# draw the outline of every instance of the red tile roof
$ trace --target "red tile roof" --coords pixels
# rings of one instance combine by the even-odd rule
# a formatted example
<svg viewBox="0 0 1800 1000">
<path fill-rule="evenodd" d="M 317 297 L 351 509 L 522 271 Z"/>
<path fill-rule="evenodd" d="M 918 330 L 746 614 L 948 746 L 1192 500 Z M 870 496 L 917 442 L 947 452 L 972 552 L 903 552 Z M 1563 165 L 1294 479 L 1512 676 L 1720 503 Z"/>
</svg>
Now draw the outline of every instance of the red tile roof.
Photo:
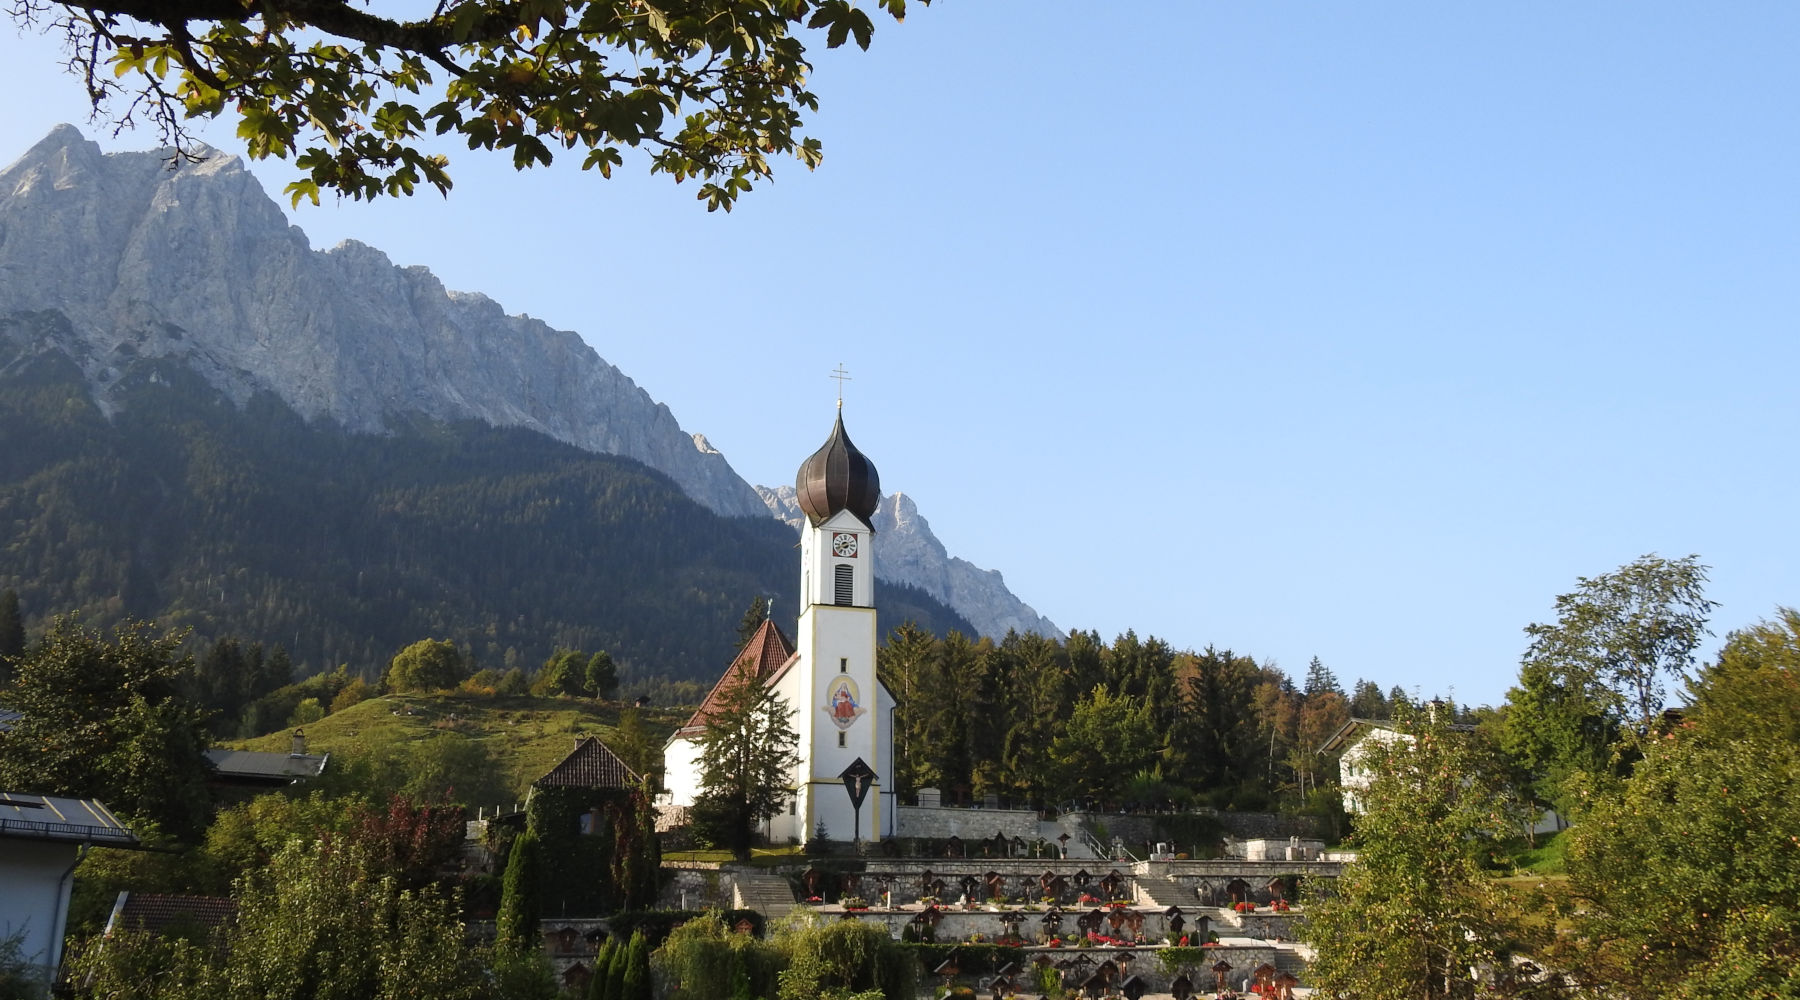
<svg viewBox="0 0 1800 1000">
<path fill-rule="evenodd" d="M 118 930 L 141 931 L 157 934 L 185 925 L 191 927 L 215 928 L 231 920 L 236 915 L 236 904 L 231 898 L 132 892 L 121 892 L 106 928 L 108 935 Z"/>
<path fill-rule="evenodd" d="M 596 737 L 587 737 L 577 741 L 576 747 L 564 760 L 533 784 L 538 787 L 633 788 L 641 779 Z"/>
<path fill-rule="evenodd" d="M 794 647 L 772 620 L 764 620 L 687 723 L 676 731 L 676 736 L 692 735 L 703 730 L 727 692 L 742 678 L 748 677 L 765 683 L 796 655 Z"/>
</svg>

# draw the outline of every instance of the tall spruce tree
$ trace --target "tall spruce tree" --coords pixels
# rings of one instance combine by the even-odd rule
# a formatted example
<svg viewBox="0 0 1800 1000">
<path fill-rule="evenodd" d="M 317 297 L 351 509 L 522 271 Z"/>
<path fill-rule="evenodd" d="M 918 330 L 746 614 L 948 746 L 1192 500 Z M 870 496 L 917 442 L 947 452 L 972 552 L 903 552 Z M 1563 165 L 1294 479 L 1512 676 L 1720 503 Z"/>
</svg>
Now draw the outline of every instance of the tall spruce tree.
<svg viewBox="0 0 1800 1000">
<path fill-rule="evenodd" d="M 1309 699 L 1328 692 L 1343 696 L 1343 690 L 1334 673 L 1315 655 L 1310 661 L 1303 688 L 1305 697 Z"/>
<path fill-rule="evenodd" d="M 760 627 L 769 617 L 769 603 L 766 597 L 760 594 L 755 596 L 736 627 L 737 637 L 735 649 L 741 651 Z"/>
<path fill-rule="evenodd" d="M 0 592 L 0 684 L 4 683 L 8 675 L 8 660 L 24 652 L 26 645 L 25 634 L 19 599 L 16 590 L 8 589 Z"/>
<path fill-rule="evenodd" d="M 728 847 L 739 860 L 749 860 L 755 825 L 779 813 L 791 794 L 792 772 L 797 763 L 798 735 L 791 723 L 792 710 L 785 701 L 751 677 L 729 686 L 698 740 L 701 764 L 699 810 L 717 817 L 725 832 Z"/>
</svg>

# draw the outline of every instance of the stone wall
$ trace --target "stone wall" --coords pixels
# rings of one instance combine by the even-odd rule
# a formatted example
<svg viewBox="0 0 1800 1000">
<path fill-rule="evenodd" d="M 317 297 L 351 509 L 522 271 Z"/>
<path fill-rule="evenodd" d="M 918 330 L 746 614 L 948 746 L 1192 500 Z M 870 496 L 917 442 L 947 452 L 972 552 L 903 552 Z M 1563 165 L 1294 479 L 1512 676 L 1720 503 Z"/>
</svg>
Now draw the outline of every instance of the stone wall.
<svg viewBox="0 0 1800 1000">
<path fill-rule="evenodd" d="M 717 866 L 699 867 L 675 867 L 665 863 L 659 902 L 661 908 L 678 910 L 729 909 L 733 907 L 733 874 L 728 870 L 721 870 Z"/>
<path fill-rule="evenodd" d="M 944 839 L 955 836 L 971 843 L 993 838 L 997 832 L 1009 840 L 1017 836 L 1030 843 L 1039 837 L 1038 813 L 1031 810 L 1019 810 L 901 805 L 897 807 L 896 835 L 902 837 L 933 839 Z"/>
<path fill-rule="evenodd" d="M 1294 816 L 1270 813 L 1218 812 L 1201 810 L 1197 812 L 1214 821 L 1222 835 L 1233 840 L 1284 839 L 1295 836 L 1310 840 L 1319 839 L 1318 825 L 1314 817 Z M 1167 839 L 1165 832 L 1159 829 L 1159 817 L 1154 814 L 1097 814 L 1084 815 L 1083 824 L 1091 832 L 1103 829 L 1105 836 L 1101 840 L 1109 845 L 1113 837 L 1121 838 L 1127 850 L 1141 857 L 1146 843 L 1152 844 Z M 1218 844 L 1200 845 L 1178 842 L 1176 851 L 1202 856 L 1217 853 Z"/>
</svg>

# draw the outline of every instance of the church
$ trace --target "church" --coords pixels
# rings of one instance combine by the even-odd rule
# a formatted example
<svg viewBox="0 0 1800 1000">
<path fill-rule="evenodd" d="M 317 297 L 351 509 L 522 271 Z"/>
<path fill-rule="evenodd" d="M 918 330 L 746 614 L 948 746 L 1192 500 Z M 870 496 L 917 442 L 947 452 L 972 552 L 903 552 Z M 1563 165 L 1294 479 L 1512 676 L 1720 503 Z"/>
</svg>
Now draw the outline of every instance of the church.
<svg viewBox="0 0 1800 1000">
<path fill-rule="evenodd" d="M 894 835 L 897 811 L 892 740 L 895 699 L 877 676 L 873 516 L 881 495 L 876 466 L 854 446 L 844 428 L 841 399 L 838 416 L 827 442 L 801 465 L 796 480 L 799 507 L 805 515 L 800 546 L 800 610 L 796 640 L 791 643 L 772 620 L 763 622 L 692 717 L 669 739 L 664 751 L 666 801 L 677 807 L 693 805 L 699 794 L 700 759 L 697 739 L 726 691 L 749 679 L 771 689 L 792 709 L 791 726 L 798 734 L 798 762 L 791 779 L 787 811 L 768 821 L 761 830 L 772 843 L 805 842 L 822 830 L 833 840 L 875 840 Z M 843 778 L 859 765 L 873 774 L 858 814 Z"/>
</svg>

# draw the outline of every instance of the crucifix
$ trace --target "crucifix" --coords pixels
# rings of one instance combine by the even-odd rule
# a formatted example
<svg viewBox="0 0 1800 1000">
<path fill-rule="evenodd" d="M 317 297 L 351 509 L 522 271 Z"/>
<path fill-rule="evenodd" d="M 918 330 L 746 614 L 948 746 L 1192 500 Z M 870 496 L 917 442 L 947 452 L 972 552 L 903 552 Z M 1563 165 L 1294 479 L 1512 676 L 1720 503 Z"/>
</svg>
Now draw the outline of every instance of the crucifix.
<svg viewBox="0 0 1800 1000">
<path fill-rule="evenodd" d="M 851 377 L 840 362 L 839 366 L 828 376 L 838 382 L 837 395 L 837 403 L 840 410 L 842 406 L 842 386 L 844 381 L 852 380 Z"/>
</svg>

